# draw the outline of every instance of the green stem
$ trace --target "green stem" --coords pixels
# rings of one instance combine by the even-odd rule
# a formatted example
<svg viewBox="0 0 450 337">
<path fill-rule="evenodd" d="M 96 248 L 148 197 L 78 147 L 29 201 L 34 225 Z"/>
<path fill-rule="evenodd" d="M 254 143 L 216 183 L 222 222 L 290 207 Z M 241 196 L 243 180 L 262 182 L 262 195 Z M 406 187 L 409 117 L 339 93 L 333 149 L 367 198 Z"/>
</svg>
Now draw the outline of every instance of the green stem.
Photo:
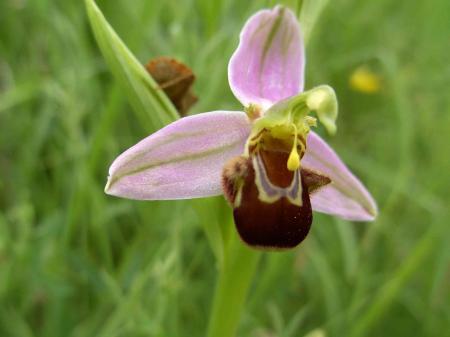
<svg viewBox="0 0 450 337">
<path fill-rule="evenodd" d="M 245 302 L 246 296 L 254 274 L 261 254 L 261 252 L 253 250 L 244 245 L 239 239 L 235 230 L 233 230 L 225 251 L 223 264 L 220 270 L 217 285 L 214 296 L 212 310 L 208 327 L 207 337 L 233 337 L 237 329 Z"/>
<path fill-rule="evenodd" d="M 213 300 L 212 309 L 208 326 L 207 337 L 234 337 L 238 326 L 248 290 L 262 252 L 260 252 L 250 249 L 241 242 L 235 230 L 232 230 L 229 239 L 226 243 L 216 288 Z M 310 34 L 316 22 L 329 0 L 313 1 L 297 0 L 297 15 L 300 15 L 302 24 L 307 25 L 304 40 L 306 45 L 308 43 Z"/>
</svg>

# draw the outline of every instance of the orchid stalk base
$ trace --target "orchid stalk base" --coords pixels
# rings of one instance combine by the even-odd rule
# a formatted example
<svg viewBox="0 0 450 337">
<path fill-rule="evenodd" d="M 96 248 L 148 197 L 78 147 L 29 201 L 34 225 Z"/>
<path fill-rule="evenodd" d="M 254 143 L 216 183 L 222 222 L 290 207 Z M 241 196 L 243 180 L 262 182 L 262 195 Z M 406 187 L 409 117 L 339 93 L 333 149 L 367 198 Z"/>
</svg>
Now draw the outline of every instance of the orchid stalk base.
<svg viewBox="0 0 450 337">
<path fill-rule="evenodd" d="M 213 300 L 212 308 L 207 333 L 207 337 L 234 337 L 239 323 L 244 306 L 247 294 L 261 254 L 261 252 L 248 248 L 238 237 L 236 232 L 233 230 L 226 249 L 223 264 L 221 267 Z"/>
</svg>

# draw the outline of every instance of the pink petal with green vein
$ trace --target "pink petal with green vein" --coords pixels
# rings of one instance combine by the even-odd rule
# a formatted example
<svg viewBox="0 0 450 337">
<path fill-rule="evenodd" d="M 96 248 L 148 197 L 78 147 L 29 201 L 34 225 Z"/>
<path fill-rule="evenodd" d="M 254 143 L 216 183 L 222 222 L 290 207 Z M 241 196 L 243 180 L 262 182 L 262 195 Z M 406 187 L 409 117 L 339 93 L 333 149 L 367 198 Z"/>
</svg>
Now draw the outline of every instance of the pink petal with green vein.
<svg viewBox="0 0 450 337">
<path fill-rule="evenodd" d="M 113 163 L 110 168 L 108 181 L 105 191 L 109 194 L 126 198 L 146 200 L 160 200 L 193 198 L 210 196 L 222 194 L 221 181 L 221 175 L 224 164 L 231 158 L 243 153 L 245 143 L 250 131 L 250 125 L 245 113 L 232 111 L 215 111 L 182 118 L 174 122 L 146 138 L 120 155 Z"/>
<path fill-rule="evenodd" d="M 297 19 L 291 10 L 277 5 L 273 10 L 262 10 L 253 15 L 247 22 L 241 32 L 239 46 L 229 61 L 228 72 L 230 87 L 236 97 L 245 107 L 251 103 L 258 104 L 266 108 L 278 101 L 297 94 L 303 90 L 304 72 L 304 48 Z"/>
<path fill-rule="evenodd" d="M 331 178 L 332 183 L 320 189 L 311 195 L 311 201 L 313 210 L 338 216 L 344 219 L 356 221 L 373 221 L 377 214 L 377 207 L 375 201 L 367 190 L 363 185 L 349 170 L 334 151 L 315 133 L 311 131 L 308 136 L 306 153 L 302 160 L 302 165 L 306 168 L 320 172 Z"/>
</svg>

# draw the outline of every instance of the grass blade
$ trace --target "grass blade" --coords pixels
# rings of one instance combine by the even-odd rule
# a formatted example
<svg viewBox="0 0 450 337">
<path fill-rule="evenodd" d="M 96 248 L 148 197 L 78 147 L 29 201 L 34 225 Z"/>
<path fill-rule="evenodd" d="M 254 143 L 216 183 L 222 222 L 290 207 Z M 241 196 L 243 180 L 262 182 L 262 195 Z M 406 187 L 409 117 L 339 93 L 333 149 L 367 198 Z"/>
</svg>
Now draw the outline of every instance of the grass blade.
<svg viewBox="0 0 450 337">
<path fill-rule="evenodd" d="M 140 122 L 147 131 L 152 132 L 168 124 L 178 118 L 178 114 L 169 100 L 163 92 L 132 53 L 126 46 L 106 20 L 102 13 L 93 0 L 86 0 L 85 3 L 91 26 L 100 49 L 110 69 L 127 95 L 130 102 L 135 111 Z"/>
</svg>

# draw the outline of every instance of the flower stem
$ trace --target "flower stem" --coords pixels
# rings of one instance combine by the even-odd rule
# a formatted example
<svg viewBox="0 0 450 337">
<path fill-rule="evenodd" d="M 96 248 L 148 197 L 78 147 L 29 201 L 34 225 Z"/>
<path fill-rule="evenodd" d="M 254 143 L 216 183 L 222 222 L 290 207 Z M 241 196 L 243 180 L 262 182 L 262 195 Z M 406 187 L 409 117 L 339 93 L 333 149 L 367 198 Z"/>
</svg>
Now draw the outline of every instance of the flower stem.
<svg viewBox="0 0 450 337">
<path fill-rule="evenodd" d="M 207 334 L 208 337 L 233 337 L 237 329 L 245 302 L 246 296 L 262 252 L 252 250 L 243 244 L 238 237 L 237 233 L 233 230 L 225 250 L 223 264 L 220 269 L 216 288 L 214 296 Z"/>
</svg>

